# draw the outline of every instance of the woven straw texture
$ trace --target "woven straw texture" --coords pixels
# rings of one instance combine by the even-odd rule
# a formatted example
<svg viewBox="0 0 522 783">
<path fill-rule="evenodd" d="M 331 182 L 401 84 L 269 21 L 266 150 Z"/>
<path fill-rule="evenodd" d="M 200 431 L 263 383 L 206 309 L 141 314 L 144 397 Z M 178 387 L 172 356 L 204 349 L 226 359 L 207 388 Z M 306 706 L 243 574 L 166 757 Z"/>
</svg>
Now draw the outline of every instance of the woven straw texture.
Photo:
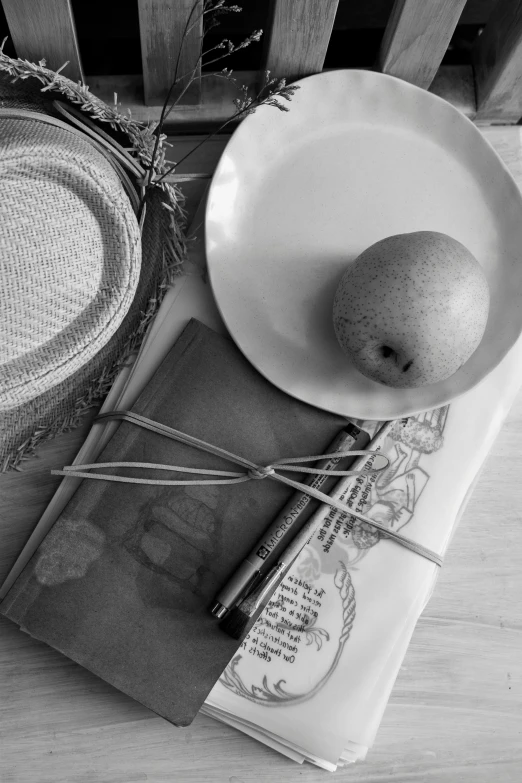
<svg viewBox="0 0 522 783">
<path fill-rule="evenodd" d="M 40 441 L 78 425 L 84 412 L 104 399 L 123 360 L 138 346 L 172 276 L 179 271 L 185 253 L 181 228 L 183 217 L 178 191 L 167 184 L 147 192 L 145 221 L 141 233 L 133 209 L 116 169 L 86 135 L 32 119 L 0 118 L 0 170 L 4 187 L 0 196 L 1 300 L 0 341 L 0 471 L 17 466 Z M 12 61 L 0 52 L 0 69 L 29 66 L 41 83 L 59 81 L 58 92 L 78 104 L 96 120 L 105 120 L 119 132 L 124 131 L 146 165 L 152 131 L 117 115 L 85 89 L 42 67 L 20 61 Z M 35 78 L 14 87 L 0 77 L 0 108 L 12 107 L 57 116 Z M 75 99 L 81 90 L 81 102 Z"/>
<path fill-rule="evenodd" d="M 120 364 L 139 343 L 149 320 L 154 314 L 157 300 L 158 274 L 158 261 L 163 252 L 161 237 L 162 232 L 168 224 L 168 212 L 163 209 L 164 194 L 158 190 L 151 194 L 143 235 L 143 262 L 136 294 L 122 324 L 113 336 L 91 361 L 83 366 L 67 379 L 25 404 L 0 413 L 0 452 L 4 470 L 18 465 L 25 455 L 30 455 L 40 442 L 61 432 L 78 426 L 84 413 L 94 405 L 99 403 L 108 392 Z"/>
<path fill-rule="evenodd" d="M 118 176 L 103 156 L 87 141 L 67 130 L 36 120 L 0 118 L 0 177 L 8 197 L 0 200 L 0 223 L 2 320 L 0 324 L 0 368 L 3 378 L 0 394 L 0 412 L 30 401 L 67 378 L 94 357 L 119 327 L 134 297 L 141 264 L 141 247 L 138 223 Z"/>
</svg>

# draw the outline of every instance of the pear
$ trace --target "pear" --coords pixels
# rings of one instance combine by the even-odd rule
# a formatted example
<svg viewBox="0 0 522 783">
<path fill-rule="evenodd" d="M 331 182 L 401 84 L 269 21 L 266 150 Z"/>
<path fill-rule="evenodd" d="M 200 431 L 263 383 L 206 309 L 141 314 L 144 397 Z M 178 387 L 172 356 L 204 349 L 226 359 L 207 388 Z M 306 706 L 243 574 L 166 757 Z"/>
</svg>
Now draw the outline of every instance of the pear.
<svg viewBox="0 0 522 783">
<path fill-rule="evenodd" d="M 338 342 L 353 364 L 362 374 L 382 384 L 398 388 L 412 388 L 436 383 L 450 377 L 470 358 L 482 339 L 488 318 L 490 297 L 487 279 L 478 261 L 463 244 L 446 234 L 432 231 L 420 231 L 390 236 L 372 245 L 359 255 L 342 276 L 335 294 L 333 306 L 333 325 Z"/>
</svg>

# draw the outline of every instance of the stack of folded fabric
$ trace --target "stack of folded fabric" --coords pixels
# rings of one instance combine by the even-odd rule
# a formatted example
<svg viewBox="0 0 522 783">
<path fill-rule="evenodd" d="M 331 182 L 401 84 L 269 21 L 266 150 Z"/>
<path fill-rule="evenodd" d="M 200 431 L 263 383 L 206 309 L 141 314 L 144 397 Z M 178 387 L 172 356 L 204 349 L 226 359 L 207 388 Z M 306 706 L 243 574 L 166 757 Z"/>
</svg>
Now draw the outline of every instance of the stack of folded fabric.
<svg viewBox="0 0 522 783">
<path fill-rule="evenodd" d="M 435 564 L 400 546 L 367 524 L 333 509 L 324 512 L 324 523 L 297 560 L 207 699 L 203 712 L 235 727 L 299 761 L 308 760 L 326 769 L 363 759 L 373 742 L 417 621 L 433 591 L 439 570 Z M 484 382 L 451 405 L 395 423 L 378 445 L 391 461 L 387 470 L 370 478 L 354 478 L 345 495 L 346 504 L 444 555 L 481 467 L 521 385 L 522 340 Z M 365 422 L 362 426 L 371 430 L 375 423 Z"/>
<path fill-rule="evenodd" d="M 307 760 L 328 769 L 364 758 L 373 741 L 417 621 L 433 591 L 439 568 L 424 558 L 400 546 L 369 525 L 334 509 L 326 509 L 320 530 L 302 552 L 207 699 L 202 711 L 235 727 L 299 761 Z M 479 471 L 522 382 L 522 340 L 485 382 L 450 405 L 396 423 L 376 444 L 390 460 L 387 470 L 369 477 L 354 477 L 343 498 L 348 505 L 444 555 Z M 376 423 L 366 422 L 361 425 L 372 432 Z"/>
</svg>

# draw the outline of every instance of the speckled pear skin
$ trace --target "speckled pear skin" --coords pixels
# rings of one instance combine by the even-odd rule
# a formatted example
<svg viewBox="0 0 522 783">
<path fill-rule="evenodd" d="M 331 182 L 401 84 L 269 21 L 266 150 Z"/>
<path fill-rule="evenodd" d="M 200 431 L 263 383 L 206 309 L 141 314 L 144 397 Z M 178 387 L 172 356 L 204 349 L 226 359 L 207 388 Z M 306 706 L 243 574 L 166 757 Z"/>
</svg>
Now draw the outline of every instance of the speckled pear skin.
<svg viewBox="0 0 522 783">
<path fill-rule="evenodd" d="M 482 339 L 488 318 L 490 297 L 488 282 L 480 264 L 465 246 L 446 234 L 430 231 L 420 231 L 390 236 L 372 245 L 357 257 L 340 280 L 333 302 L 333 321 L 335 333 L 342 349 L 362 374 L 380 383 L 397 388 L 411 388 L 432 384 L 450 377 L 470 358 Z"/>
</svg>

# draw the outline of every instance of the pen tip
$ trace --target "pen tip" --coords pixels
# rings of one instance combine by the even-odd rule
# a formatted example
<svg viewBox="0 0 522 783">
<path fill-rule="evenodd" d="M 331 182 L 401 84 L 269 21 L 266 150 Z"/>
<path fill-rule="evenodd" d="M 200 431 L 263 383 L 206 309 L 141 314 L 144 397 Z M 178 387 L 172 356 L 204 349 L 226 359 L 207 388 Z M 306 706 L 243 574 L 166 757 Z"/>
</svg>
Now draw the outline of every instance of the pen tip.
<svg viewBox="0 0 522 783">
<path fill-rule="evenodd" d="M 220 624 L 220 628 L 233 639 L 241 640 L 248 633 L 254 622 L 254 619 L 251 615 L 247 614 L 238 607 L 233 607 Z"/>
</svg>

